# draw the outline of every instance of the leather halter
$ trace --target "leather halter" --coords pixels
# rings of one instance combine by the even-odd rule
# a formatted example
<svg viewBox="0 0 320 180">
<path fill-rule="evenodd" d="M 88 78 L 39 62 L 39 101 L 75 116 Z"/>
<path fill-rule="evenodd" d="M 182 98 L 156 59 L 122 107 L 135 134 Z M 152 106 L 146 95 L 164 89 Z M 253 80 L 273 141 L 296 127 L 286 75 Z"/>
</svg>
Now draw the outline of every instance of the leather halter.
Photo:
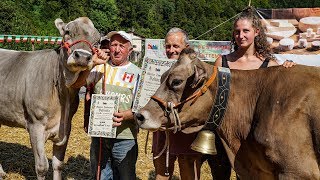
<svg viewBox="0 0 320 180">
<path fill-rule="evenodd" d="M 217 68 L 215 65 L 213 68 L 213 73 L 207 82 L 196 92 L 190 96 L 186 99 L 176 104 L 172 102 L 166 102 L 162 99 L 156 96 L 155 95 L 151 96 L 151 100 L 152 99 L 159 103 L 164 107 L 166 111 L 170 110 L 169 105 L 169 104 L 173 104 L 172 108 L 176 109 L 177 108 L 181 105 L 193 99 L 192 104 L 201 96 L 206 92 L 215 79 L 217 74 Z"/>
<path fill-rule="evenodd" d="M 81 42 L 83 42 L 87 44 L 91 50 L 93 55 L 94 54 L 97 52 L 97 49 L 93 47 L 91 43 L 89 41 L 85 40 L 78 40 L 72 43 L 69 43 L 65 41 L 61 46 L 62 48 L 66 48 L 69 55 L 71 52 L 71 48 L 72 46 Z"/>
</svg>

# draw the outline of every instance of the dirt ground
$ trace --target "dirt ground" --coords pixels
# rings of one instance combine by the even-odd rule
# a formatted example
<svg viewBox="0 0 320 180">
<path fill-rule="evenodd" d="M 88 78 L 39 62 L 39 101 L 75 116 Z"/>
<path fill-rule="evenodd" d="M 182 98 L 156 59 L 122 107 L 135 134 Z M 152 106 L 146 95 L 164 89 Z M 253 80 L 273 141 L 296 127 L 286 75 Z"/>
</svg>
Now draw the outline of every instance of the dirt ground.
<svg viewBox="0 0 320 180">
<path fill-rule="evenodd" d="M 0 131 L 0 162 L 8 175 L 3 180 L 23 180 L 21 179 L 31 180 L 36 179 L 36 174 L 34 168 L 34 160 L 32 150 L 30 144 L 29 137 L 26 130 L 24 129 L 1 126 Z M 63 174 L 64 179 L 73 180 L 86 180 L 90 179 L 90 171 L 89 154 L 90 138 L 83 130 L 83 104 L 81 101 L 78 111 L 73 118 L 71 136 L 69 141 L 65 158 L 65 164 Z M 140 131 L 138 136 L 139 150 L 137 165 L 137 180 L 153 180 L 154 179 L 154 166 L 153 168 L 151 149 L 152 133 L 150 133 L 147 144 L 147 154 L 145 154 L 146 131 Z M 46 149 L 47 155 L 50 165 L 49 173 L 46 179 L 52 179 L 51 158 L 52 160 L 52 144 L 50 140 L 46 144 Z M 209 166 L 205 163 L 201 169 L 201 179 L 208 180 L 212 179 Z M 177 164 L 176 165 L 173 180 L 179 179 L 179 172 Z M 233 172 L 231 180 L 236 178 Z"/>
</svg>

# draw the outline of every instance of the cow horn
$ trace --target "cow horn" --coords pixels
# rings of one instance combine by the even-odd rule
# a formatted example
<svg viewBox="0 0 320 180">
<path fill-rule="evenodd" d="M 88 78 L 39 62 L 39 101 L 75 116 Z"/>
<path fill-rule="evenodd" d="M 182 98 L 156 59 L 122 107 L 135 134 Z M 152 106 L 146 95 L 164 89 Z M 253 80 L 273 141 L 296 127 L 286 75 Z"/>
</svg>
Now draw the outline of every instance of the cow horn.
<svg viewBox="0 0 320 180">
<path fill-rule="evenodd" d="M 215 144 L 215 135 L 212 131 L 208 130 L 203 130 L 199 132 L 196 139 L 195 139 L 191 145 L 191 149 L 198 152 L 205 154 L 217 155 L 217 152 Z"/>
</svg>

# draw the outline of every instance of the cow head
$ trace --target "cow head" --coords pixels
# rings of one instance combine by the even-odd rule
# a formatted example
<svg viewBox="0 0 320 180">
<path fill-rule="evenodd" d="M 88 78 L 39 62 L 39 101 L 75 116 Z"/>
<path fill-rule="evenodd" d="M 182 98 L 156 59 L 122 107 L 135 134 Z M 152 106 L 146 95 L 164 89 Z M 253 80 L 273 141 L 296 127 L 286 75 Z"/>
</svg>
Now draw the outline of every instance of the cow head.
<svg viewBox="0 0 320 180">
<path fill-rule="evenodd" d="M 188 48 L 182 51 L 179 59 L 167 72 L 163 74 L 161 79 L 162 83 L 154 95 L 155 96 L 165 102 L 172 102 L 176 104 L 183 102 L 199 90 L 210 77 L 212 73 L 213 66 L 200 61 L 196 56 L 196 54 L 192 49 Z M 184 133 L 189 133 L 199 131 L 203 126 L 211 109 L 213 100 L 212 89 L 211 89 L 195 100 L 194 99 L 181 104 L 176 108 L 181 122 L 181 128 Z M 169 115 L 170 118 L 167 117 L 166 108 L 162 103 L 155 99 L 151 99 L 148 103 L 135 114 L 135 118 L 139 126 L 143 129 L 154 131 L 158 130 L 173 129 L 175 125 L 170 119 L 174 119 L 174 113 Z M 211 85 L 210 88 L 214 88 Z"/>
<path fill-rule="evenodd" d="M 86 17 L 80 17 L 68 23 L 64 23 L 61 19 L 56 19 L 55 24 L 60 33 L 63 38 L 63 42 L 61 50 L 63 64 L 66 69 L 67 79 L 67 85 L 69 85 L 76 81 L 78 74 L 82 71 L 89 69 L 89 70 L 93 68 L 92 56 L 94 53 L 95 46 L 99 44 L 100 39 L 100 35 L 90 19 Z"/>
</svg>

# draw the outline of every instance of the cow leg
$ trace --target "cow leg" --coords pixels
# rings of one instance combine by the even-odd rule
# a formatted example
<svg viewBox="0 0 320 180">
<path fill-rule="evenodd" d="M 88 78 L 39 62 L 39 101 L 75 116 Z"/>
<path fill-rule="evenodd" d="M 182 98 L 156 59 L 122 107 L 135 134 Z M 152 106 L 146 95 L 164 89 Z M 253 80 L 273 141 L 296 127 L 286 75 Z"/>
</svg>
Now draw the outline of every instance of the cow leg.
<svg viewBox="0 0 320 180">
<path fill-rule="evenodd" d="M 53 173 L 53 180 L 61 180 L 62 178 L 63 163 L 69 138 L 71 129 L 71 118 L 70 120 L 69 118 L 68 123 L 65 124 L 65 135 L 66 141 L 62 144 L 61 145 L 53 144 L 53 155 L 52 159 Z M 63 123 L 62 125 L 64 125 Z"/>
<path fill-rule="evenodd" d="M 63 163 L 66 150 L 67 146 L 67 141 L 65 144 L 61 146 L 53 145 L 53 155 L 52 159 L 53 173 L 53 180 L 61 180 L 62 178 Z"/>
<path fill-rule="evenodd" d="M 48 171 L 49 165 L 45 152 L 45 147 L 44 149 L 46 139 L 45 138 L 45 127 L 43 124 L 35 122 L 36 123 L 29 124 L 28 128 L 30 136 L 31 145 L 32 145 L 33 152 L 35 159 L 35 167 L 37 175 L 37 179 L 40 180 L 44 180 L 46 175 Z"/>
<path fill-rule="evenodd" d="M 210 167 L 213 179 L 222 180 L 229 180 L 231 175 L 231 165 L 226 152 L 225 148 L 224 148 L 222 140 L 221 140 L 216 132 L 214 132 L 216 138 L 215 143 L 217 151 L 217 154 L 215 155 L 210 155 L 206 156 L 209 158 L 207 160 Z"/>
</svg>

